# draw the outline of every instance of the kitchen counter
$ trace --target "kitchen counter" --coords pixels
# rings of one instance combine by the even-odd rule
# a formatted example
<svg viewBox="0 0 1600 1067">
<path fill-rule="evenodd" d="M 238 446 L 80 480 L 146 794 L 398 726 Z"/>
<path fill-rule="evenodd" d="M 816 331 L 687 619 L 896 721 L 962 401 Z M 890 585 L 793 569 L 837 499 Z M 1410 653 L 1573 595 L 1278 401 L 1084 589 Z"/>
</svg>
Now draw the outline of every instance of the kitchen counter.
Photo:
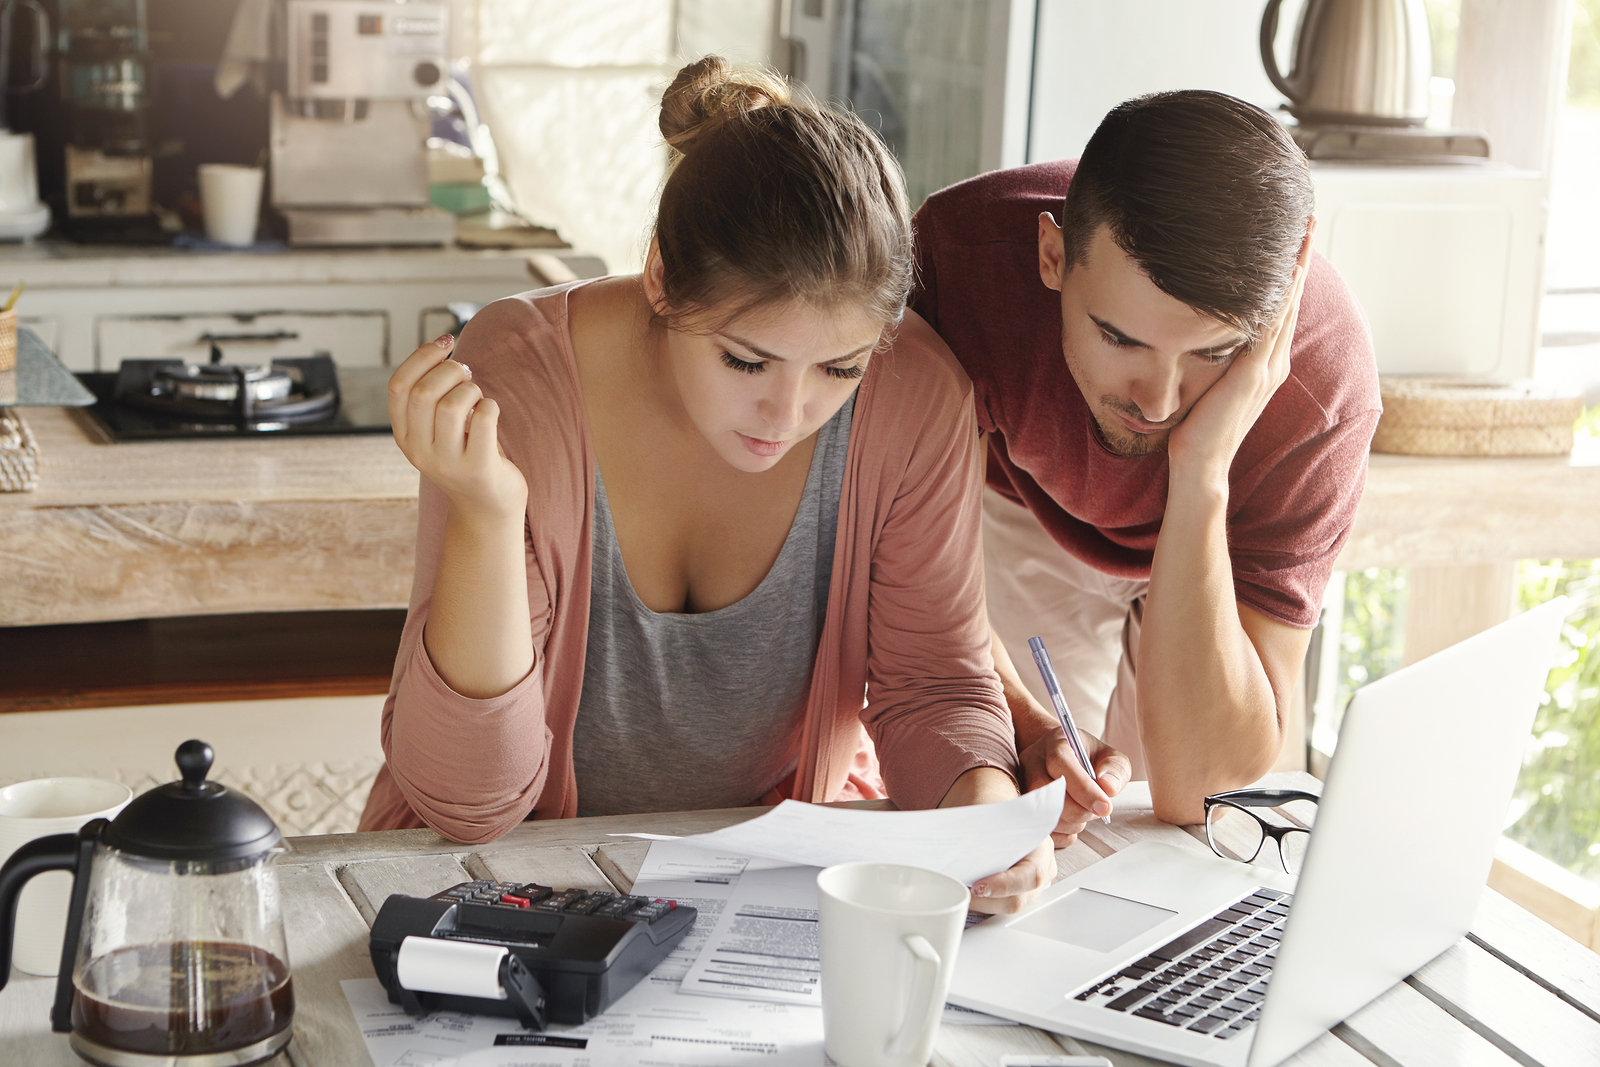
<svg viewBox="0 0 1600 1067">
<path fill-rule="evenodd" d="M 376 283 L 430 280 L 447 273 L 458 277 L 498 279 L 527 284 L 526 261 L 530 251 L 543 251 L 569 261 L 581 273 L 591 257 L 565 249 L 368 248 L 307 249 L 301 248 L 259 252 L 213 252 L 165 247 L 94 245 L 47 240 L 21 244 L 0 244 L 0 284 L 8 290 L 16 280 L 25 280 L 30 289 L 178 286 L 193 287 L 288 284 Z"/>
<path fill-rule="evenodd" d="M 1580 559 L 1600 556 L 1600 438 L 1585 442 L 1569 457 L 1430 457 L 1371 454 L 1366 488 L 1349 538 L 1337 562 L 1340 570 L 1529 559 Z"/>
<path fill-rule="evenodd" d="M 416 519 L 417 475 L 386 433 L 254 441 L 173 441 L 103 444 L 86 416 L 66 409 L 45 408 L 24 413 L 41 451 L 39 489 L 0 496 L 0 625 L 29 625 L 182 615 L 404 606 L 409 595 Z"/>
<path fill-rule="evenodd" d="M 404 607 L 410 593 L 418 477 L 387 434 L 215 442 L 101 443 L 85 415 L 42 407 L 25 413 L 39 443 L 41 468 L 38 491 L 0 496 L 0 626 L 241 612 Z M 1587 558 L 1600 556 L 1600 449 L 1593 442 L 1572 458 L 1470 459 L 1372 455 L 1367 489 L 1338 566 L 1345 570 L 1413 565 L 1466 565 L 1523 558 Z"/>
</svg>

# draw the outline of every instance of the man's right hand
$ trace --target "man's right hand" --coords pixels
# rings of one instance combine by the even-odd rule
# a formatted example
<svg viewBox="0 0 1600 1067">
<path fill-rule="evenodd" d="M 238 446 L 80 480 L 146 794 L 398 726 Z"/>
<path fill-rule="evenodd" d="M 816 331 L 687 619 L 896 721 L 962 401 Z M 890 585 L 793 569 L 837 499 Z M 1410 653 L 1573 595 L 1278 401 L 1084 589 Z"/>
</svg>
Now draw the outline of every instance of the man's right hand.
<svg viewBox="0 0 1600 1067">
<path fill-rule="evenodd" d="M 1095 769 L 1094 779 L 1085 771 L 1059 725 L 1019 753 L 1024 774 L 1025 789 L 1031 791 L 1059 778 L 1066 778 L 1066 794 L 1060 819 L 1051 836 L 1056 848 L 1068 847 L 1076 841 L 1078 833 L 1091 821 L 1111 813 L 1110 797 L 1117 795 L 1131 778 L 1131 763 L 1125 755 L 1091 735 L 1080 730 L 1079 735 Z"/>
<path fill-rule="evenodd" d="M 415 350 L 392 375 L 387 395 L 394 438 L 408 460 L 449 498 L 453 507 L 468 516 L 492 521 L 519 517 L 526 509 L 527 485 L 522 474 L 498 446 L 498 404 L 485 397 L 466 364 L 449 359 L 456 340 L 447 334 Z"/>
</svg>

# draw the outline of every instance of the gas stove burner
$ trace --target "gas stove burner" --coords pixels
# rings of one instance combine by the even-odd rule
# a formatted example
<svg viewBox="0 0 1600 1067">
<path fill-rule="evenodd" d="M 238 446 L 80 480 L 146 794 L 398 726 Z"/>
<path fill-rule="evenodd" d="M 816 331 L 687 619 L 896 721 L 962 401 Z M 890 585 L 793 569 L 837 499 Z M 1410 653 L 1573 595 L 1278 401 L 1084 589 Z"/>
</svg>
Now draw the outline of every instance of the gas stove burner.
<svg viewBox="0 0 1600 1067">
<path fill-rule="evenodd" d="M 323 418 L 340 403 L 338 380 L 332 358 L 324 352 L 308 357 L 274 359 L 269 367 L 217 363 L 197 365 L 178 360 L 125 360 L 120 367 L 114 397 L 120 403 L 200 422 L 291 423 Z"/>
<path fill-rule="evenodd" d="M 185 363 L 178 369 L 158 371 L 153 378 L 152 389 L 164 396 L 219 401 L 232 404 L 237 400 L 242 381 L 256 404 L 281 400 L 289 395 L 293 388 L 294 380 L 288 372 L 275 367 L 218 365 L 195 365 Z"/>
</svg>

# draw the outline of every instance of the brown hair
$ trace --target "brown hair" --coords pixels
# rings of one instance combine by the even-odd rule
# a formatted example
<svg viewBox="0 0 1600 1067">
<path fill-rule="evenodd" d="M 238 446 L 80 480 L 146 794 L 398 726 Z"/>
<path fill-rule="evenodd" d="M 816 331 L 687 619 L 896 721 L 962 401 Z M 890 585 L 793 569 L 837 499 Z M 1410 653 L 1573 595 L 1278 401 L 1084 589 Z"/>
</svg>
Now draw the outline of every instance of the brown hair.
<svg viewBox="0 0 1600 1067">
<path fill-rule="evenodd" d="M 1082 263 L 1093 234 L 1101 225 L 1164 293 L 1255 338 L 1268 326 L 1290 292 L 1295 265 L 1313 208 L 1313 192 L 1306 158 L 1283 127 L 1262 109 L 1218 92 L 1189 90 L 1148 95 L 1124 102 L 1106 116 L 1085 148 L 1062 207 L 1066 263 Z"/>
<path fill-rule="evenodd" d="M 913 278 L 910 216 L 901 169 L 883 144 L 855 115 L 824 107 L 768 71 L 735 68 L 719 56 L 708 56 L 683 68 L 663 95 L 659 126 L 674 158 L 661 195 L 655 230 L 664 270 L 664 293 L 668 320 L 717 308 L 738 313 L 776 303 L 799 300 L 822 308 L 852 303 L 886 324 L 898 323 Z"/>
</svg>

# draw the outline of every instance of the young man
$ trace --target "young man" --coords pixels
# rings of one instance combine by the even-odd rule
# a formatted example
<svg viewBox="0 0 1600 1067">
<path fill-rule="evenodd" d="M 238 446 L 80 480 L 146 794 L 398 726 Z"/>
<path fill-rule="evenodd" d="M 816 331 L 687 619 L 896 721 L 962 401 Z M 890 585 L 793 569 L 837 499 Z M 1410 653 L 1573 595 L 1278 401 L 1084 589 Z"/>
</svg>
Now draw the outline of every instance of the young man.
<svg viewBox="0 0 1600 1067">
<path fill-rule="evenodd" d="M 1313 193 L 1306 161 L 1285 131 L 1265 111 L 1218 93 L 1187 90 L 1130 100 L 1109 113 L 1077 162 L 1038 164 L 980 176 L 931 196 L 916 215 L 919 287 L 911 303 L 948 342 L 974 382 L 978 422 L 987 435 L 985 550 L 994 649 L 1031 786 L 1065 774 L 1070 790 L 1056 840 L 1065 844 L 1131 778 L 1149 778 L 1156 815 L 1175 824 L 1200 821 L 1204 795 L 1250 783 L 1272 767 L 1282 748 L 1288 707 L 1330 572 L 1349 529 L 1364 483 L 1368 447 L 1380 410 L 1376 369 L 1364 317 L 1331 265 L 1311 251 Z M 1070 706 L 1086 734 L 1097 782 L 1081 771 L 1043 694 L 1026 640 L 1045 637 Z"/>
</svg>

